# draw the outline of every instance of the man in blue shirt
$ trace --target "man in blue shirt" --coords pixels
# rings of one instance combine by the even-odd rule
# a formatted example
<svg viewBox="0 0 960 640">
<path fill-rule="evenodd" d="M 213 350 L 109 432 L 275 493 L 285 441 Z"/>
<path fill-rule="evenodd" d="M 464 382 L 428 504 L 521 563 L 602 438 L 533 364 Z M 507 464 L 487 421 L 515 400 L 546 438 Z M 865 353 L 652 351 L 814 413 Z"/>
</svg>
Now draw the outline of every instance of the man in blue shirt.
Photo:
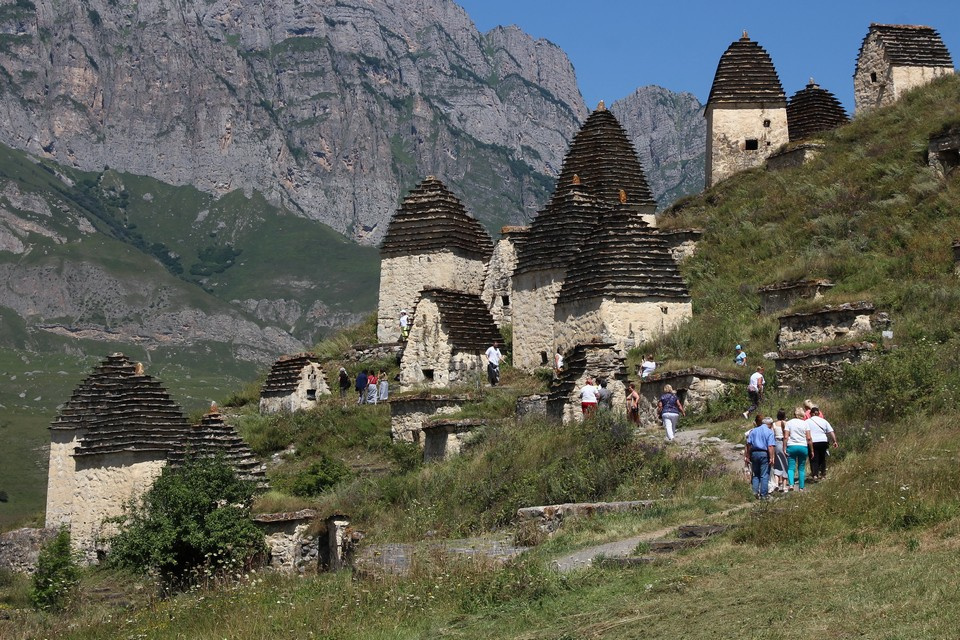
<svg viewBox="0 0 960 640">
<path fill-rule="evenodd" d="M 769 418 L 762 418 L 762 422 L 748 432 L 745 450 L 745 463 L 751 467 L 752 475 L 752 489 L 757 499 L 767 499 L 770 471 L 774 467 L 776 443 L 774 433 L 771 427 L 773 420 Z"/>
</svg>

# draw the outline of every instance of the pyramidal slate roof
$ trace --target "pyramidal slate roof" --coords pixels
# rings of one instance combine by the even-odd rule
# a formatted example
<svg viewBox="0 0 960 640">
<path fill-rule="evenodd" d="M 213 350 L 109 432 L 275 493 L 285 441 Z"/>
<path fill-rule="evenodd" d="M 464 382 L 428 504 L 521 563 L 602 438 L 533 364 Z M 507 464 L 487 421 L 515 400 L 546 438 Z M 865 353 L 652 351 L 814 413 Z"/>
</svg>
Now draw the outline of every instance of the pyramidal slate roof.
<svg viewBox="0 0 960 640">
<path fill-rule="evenodd" d="M 479 222 L 468 214 L 460 200 L 448 190 L 442 182 L 433 176 L 428 176 L 408 194 L 391 220 L 380 248 L 381 257 L 385 257 L 450 250 L 482 260 L 488 260 L 493 253 L 493 244 L 489 235 Z"/>
<path fill-rule="evenodd" d="M 864 48 L 870 36 L 875 34 L 882 45 L 887 61 L 894 66 L 953 67 L 952 58 L 939 33 L 931 27 L 920 25 L 902 25 L 871 23 L 869 30 L 863 41 L 857 58 L 858 64 Z"/>
<path fill-rule="evenodd" d="M 85 379 L 79 384 L 50 427 L 51 430 L 79 430 L 77 447 L 74 456 L 116 453 L 126 451 L 175 451 L 184 441 L 189 426 L 179 406 L 169 396 L 158 380 L 143 373 L 142 366 L 135 364 L 120 352 L 109 356 Z"/>
<path fill-rule="evenodd" d="M 728 103 L 759 102 L 770 105 L 786 106 L 786 96 L 775 68 L 768 52 L 756 42 L 749 39 L 745 31 L 742 38 L 732 43 L 721 56 L 707 103 L 709 104 Z"/>
<path fill-rule="evenodd" d="M 637 300 L 669 300 L 690 301 L 689 291 L 665 240 L 643 220 L 639 212 L 626 203 L 616 207 L 603 214 L 595 231 L 585 242 L 577 260 L 570 266 L 558 297 L 558 304 L 573 301 L 600 297 Z"/>
<path fill-rule="evenodd" d="M 264 487 L 268 484 L 265 475 L 265 465 L 259 461 L 234 428 L 225 422 L 222 415 L 217 411 L 213 410 L 203 416 L 198 424 L 189 428 L 183 447 L 170 457 L 173 464 L 181 464 L 186 455 L 210 457 L 220 456 L 236 470 L 238 476 L 244 479 L 253 481 Z"/>
<path fill-rule="evenodd" d="M 821 132 L 831 130 L 848 122 L 848 117 L 841 104 L 831 92 L 821 88 L 811 79 L 810 83 L 803 89 L 794 94 L 787 105 L 787 118 L 790 141 L 807 139 Z"/>
<path fill-rule="evenodd" d="M 597 109 L 591 113 L 574 138 L 562 165 L 557 185 L 569 185 L 577 175 L 583 187 L 590 194 L 611 205 L 620 202 L 620 191 L 625 192 L 628 202 L 637 205 L 656 206 L 641 164 L 636 152 L 625 131 L 614 115 L 601 102 Z"/>
<path fill-rule="evenodd" d="M 542 269 L 565 269 L 593 230 L 600 216 L 609 206 L 596 197 L 586 192 L 581 184 L 558 185 L 557 191 L 545 208 L 534 219 L 523 243 L 519 244 L 516 273 Z"/>
<path fill-rule="evenodd" d="M 301 354 L 282 356 L 274 363 L 261 389 L 261 397 L 281 397 L 286 396 L 296 391 L 299 384 L 302 370 L 311 364 L 319 364 L 319 360 L 315 354 L 305 352 Z"/>
<path fill-rule="evenodd" d="M 448 334 L 450 344 L 457 350 L 483 352 L 495 341 L 502 341 L 501 335 L 487 306 L 478 295 L 470 294 L 447 289 L 433 288 L 422 291 L 420 300 L 428 297 L 437 304 L 441 324 Z"/>
</svg>

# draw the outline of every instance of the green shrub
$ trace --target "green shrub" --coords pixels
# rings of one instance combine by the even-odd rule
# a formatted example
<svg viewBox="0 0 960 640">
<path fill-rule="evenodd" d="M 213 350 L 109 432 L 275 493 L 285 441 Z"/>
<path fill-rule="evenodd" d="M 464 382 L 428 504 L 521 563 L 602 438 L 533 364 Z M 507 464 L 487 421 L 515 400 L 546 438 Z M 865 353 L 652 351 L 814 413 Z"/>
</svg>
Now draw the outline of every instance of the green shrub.
<svg viewBox="0 0 960 640">
<path fill-rule="evenodd" d="M 343 462 L 321 453 L 317 458 L 304 469 L 297 471 L 275 476 L 271 479 L 276 488 L 293 496 L 304 497 L 314 497 L 320 495 L 330 488 L 352 475 L 349 469 Z"/>
<path fill-rule="evenodd" d="M 165 586 L 174 588 L 193 583 L 204 575 L 213 575 L 247 566 L 265 549 L 262 533 L 249 518 L 249 507 L 256 488 L 252 482 L 238 478 L 232 468 L 221 460 L 212 458 L 188 458 L 180 468 L 167 467 L 139 502 L 130 505 L 125 515 L 112 520 L 122 526 L 121 532 L 112 538 L 109 562 L 116 567 L 158 575 Z"/>
<path fill-rule="evenodd" d="M 79 570 L 76 558 L 70 547 L 70 534 L 67 528 L 63 527 L 54 538 L 43 545 L 39 554 L 36 571 L 33 576 L 30 598 L 34 607 L 40 610 L 53 611 L 61 610 L 66 606 L 78 583 Z"/>
</svg>

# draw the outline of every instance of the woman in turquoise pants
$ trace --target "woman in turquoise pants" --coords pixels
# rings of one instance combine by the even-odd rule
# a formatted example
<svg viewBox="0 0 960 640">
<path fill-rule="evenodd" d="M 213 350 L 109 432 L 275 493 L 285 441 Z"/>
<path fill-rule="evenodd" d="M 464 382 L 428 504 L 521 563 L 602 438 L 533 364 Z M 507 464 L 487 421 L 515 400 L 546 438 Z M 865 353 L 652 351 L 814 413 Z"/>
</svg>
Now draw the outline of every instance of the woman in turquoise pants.
<svg viewBox="0 0 960 640">
<path fill-rule="evenodd" d="M 788 461 L 788 490 L 794 490 L 795 468 L 798 470 L 799 488 L 802 492 L 805 487 L 806 464 L 808 455 L 812 458 L 813 454 L 811 434 L 804 418 L 804 412 L 802 408 L 798 407 L 794 411 L 795 417 L 784 424 L 784 439 Z"/>
</svg>

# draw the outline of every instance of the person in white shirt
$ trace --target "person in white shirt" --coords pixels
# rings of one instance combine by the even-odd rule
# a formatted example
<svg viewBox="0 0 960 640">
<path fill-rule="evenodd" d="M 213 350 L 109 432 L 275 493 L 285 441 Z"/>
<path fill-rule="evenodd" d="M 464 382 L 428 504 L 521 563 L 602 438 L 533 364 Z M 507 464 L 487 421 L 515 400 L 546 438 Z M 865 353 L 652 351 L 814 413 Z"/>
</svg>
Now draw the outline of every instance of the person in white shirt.
<svg viewBox="0 0 960 640">
<path fill-rule="evenodd" d="M 654 356 L 649 353 L 641 364 L 641 380 L 648 378 L 655 370 L 657 365 L 655 361 L 653 360 Z"/>
<path fill-rule="evenodd" d="M 587 378 L 583 387 L 579 395 L 581 399 L 581 409 L 585 419 L 595 414 L 598 402 L 599 387 L 596 386 L 591 378 Z"/>
<path fill-rule="evenodd" d="M 810 411 L 810 416 L 806 421 L 810 434 L 814 455 L 811 459 L 811 475 L 813 479 L 820 480 L 824 479 L 826 475 L 828 449 L 831 439 L 833 448 L 839 447 L 834 430 L 828 421 L 822 417 L 820 410 L 817 406 L 811 406 Z"/>
<path fill-rule="evenodd" d="M 401 310 L 399 319 L 399 323 L 401 336 L 401 341 L 406 341 L 408 337 L 409 333 L 409 318 L 406 310 Z"/>
<path fill-rule="evenodd" d="M 498 347 L 498 342 L 494 341 L 490 347 L 486 350 L 485 354 L 488 361 L 487 369 L 488 377 L 491 386 L 496 386 L 499 382 L 500 376 L 499 365 L 502 358 L 502 354 Z"/>
<path fill-rule="evenodd" d="M 762 366 L 758 366 L 750 378 L 747 390 L 751 403 L 750 407 L 742 414 L 745 420 L 748 416 L 761 405 L 765 381 L 763 374 L 764 370 Z"/>
<path fill-rule="evenodd" d="M 558 348 L 555 354 L 554 365 L 554 371 L 557 377 L 559 377 L 563 369 L 564 360 L 561 352 L 559 348 Z"/>
<path fill-rule="evenodd" d="M 795 467 L 798 469 L 799 489 L 804 491 L 805 485 L 806 464 L 808 453 L 812 461 L 815 456 L 812 445 L 812 441 L 809 427 L 803 417 L 804 411 L 800 406 L 794 409 L 794 418 L 786 422 L 783 428 L 788 460 L 788 489 L 794 489 Z"/>
</svg>

